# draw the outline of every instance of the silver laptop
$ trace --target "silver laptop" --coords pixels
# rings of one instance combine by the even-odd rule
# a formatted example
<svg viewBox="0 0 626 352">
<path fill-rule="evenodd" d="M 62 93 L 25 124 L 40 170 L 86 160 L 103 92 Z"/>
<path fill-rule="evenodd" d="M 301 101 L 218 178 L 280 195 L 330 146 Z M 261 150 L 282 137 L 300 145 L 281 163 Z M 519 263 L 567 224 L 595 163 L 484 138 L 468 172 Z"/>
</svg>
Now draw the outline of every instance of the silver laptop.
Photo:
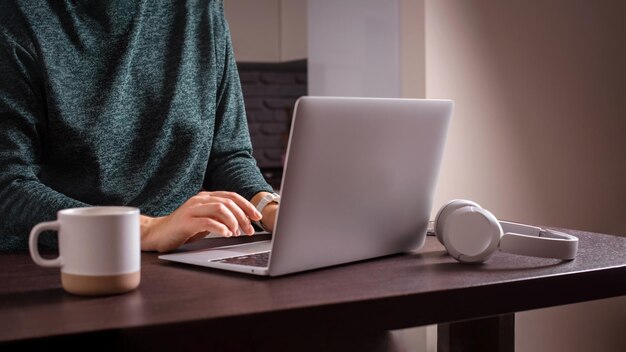
<svg viewBox="0 0 626 352">
<path fill-rule="evenodd" d="M 281 200 L 272 239 L 222 247 L 162 255 L 160 259 L 252 274 L 276 276 L 347 263 L 408 251 L 420 247 L 424 242 L 447 131 L 453 107 L 453 101 L 438 100 L 318 97 L 303 97 L 298 100 L 295 107 L 281 189 Z"/>
</svg>

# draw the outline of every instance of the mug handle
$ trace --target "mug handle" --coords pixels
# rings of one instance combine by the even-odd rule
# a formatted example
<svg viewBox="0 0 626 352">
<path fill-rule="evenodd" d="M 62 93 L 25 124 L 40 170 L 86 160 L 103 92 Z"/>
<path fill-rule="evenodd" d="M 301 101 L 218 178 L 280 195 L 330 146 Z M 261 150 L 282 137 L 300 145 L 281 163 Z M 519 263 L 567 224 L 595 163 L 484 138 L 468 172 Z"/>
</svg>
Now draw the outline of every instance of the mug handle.
<svg viewBox="0 0 626 352">
<path fill-rule="evenodd" d="M 60 226 L 60 221 L 52 221 L 50 222 L 43 222 L 36 225 L 32 230 L 29 237 L 29 248 L 31 256 L 34 262 L 39 265 L 43 267 L 59 267 L 63 264 L 60 255 L 56 258 L 52 259 L 45 259 L 41 257 L 38 248 L 38 239 L 41 232 L 48 230 L 57 231 L 58 233 Z"/>
</svg>

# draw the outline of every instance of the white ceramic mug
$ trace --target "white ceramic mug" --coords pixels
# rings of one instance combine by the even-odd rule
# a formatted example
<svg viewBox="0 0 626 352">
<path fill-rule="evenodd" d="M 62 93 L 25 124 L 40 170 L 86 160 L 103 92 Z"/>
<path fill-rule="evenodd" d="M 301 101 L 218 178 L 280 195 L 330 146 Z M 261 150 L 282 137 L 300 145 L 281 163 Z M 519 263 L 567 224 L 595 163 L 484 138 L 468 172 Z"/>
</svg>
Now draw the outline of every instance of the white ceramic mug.
<svg viewBox="0 0 626 352">
<path fill-rule="evenodd" d="M 65 290 L 73 294 L 94 295 L 114 294 L 130 291 L 138 287 L 140 280 L 140 238 L 139 209 L 130 207 L 101 206 L 103 207 L 94 207 L 66 209 L 58 212 L 56 221 L 39 223 L 32 229 L 29 239 L 30 254 L 35 263 L 44 267 L 60 267 L 62 284 Z M 41 232 L 47 230 L 58 231 L 59 257 L 52 259 L 45 259 L 40 256 L 38 248 L 38 239 Z"/>
</svg>

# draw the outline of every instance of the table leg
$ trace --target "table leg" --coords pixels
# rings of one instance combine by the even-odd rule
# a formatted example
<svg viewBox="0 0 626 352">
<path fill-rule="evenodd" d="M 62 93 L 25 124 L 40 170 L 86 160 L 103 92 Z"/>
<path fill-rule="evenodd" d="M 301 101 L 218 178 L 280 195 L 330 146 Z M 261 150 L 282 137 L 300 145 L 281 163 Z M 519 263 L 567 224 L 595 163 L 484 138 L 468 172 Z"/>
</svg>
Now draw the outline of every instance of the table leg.
<svg viewBox="0 0 626 352">
<path fill-rule="evenodd" d="M 487 351 L 510 352 L 514 352 L 514 314 L 506 314 L 492 317 L 441 324 L 438 325 L 438 333 L 437 340 L 438 352 L 477 351 L 489 352 Z"/>
</svg>

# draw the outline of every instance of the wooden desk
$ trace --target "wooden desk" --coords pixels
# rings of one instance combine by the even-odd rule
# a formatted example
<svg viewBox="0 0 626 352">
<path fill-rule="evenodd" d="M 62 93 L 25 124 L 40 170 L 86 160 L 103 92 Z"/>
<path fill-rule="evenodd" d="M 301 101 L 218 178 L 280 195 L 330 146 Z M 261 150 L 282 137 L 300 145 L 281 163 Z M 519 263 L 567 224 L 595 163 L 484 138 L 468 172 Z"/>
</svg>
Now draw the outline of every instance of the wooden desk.
<svg viewBox="0 0 626 352">
<path fill-rule="evenodd" d="M 380 331 L 439 323 L 439 351 L 453 350 L 458 346 L 486 350 L 513 350 L 513 312 L 624 295 L 626 291 L 626 238 L 564 229 L 580 238 L 578 258 L 573 262 L 522 257 L 498 252 L 484 265 L 463 265 L 446 256 L 442 246 L 431 236 L 425 246 L 417 252 L 276 278 L 262 278 L 160 261 L 154 253 L 142 254 L 142 282 L 138 290 L 124 295 L 93 298 L 84 298 L 65 294 L 61 287 L 58 270 L 40 268 L 33 263 L 27 254 L 4 254 L 0 258 L 0 347 L 31 347 L 40 343 L 48 347 L 88 344 L 92 347 L 127 349 L 155 347 L 182 349 L 238 350 L 242 348 L 285 350 L 328 349 L 332 346 L 350 350 L 373 346 Z M 216 239 L 202 245 L 217 245 L 242 240 L 238 239 Z"/>
</svg>

